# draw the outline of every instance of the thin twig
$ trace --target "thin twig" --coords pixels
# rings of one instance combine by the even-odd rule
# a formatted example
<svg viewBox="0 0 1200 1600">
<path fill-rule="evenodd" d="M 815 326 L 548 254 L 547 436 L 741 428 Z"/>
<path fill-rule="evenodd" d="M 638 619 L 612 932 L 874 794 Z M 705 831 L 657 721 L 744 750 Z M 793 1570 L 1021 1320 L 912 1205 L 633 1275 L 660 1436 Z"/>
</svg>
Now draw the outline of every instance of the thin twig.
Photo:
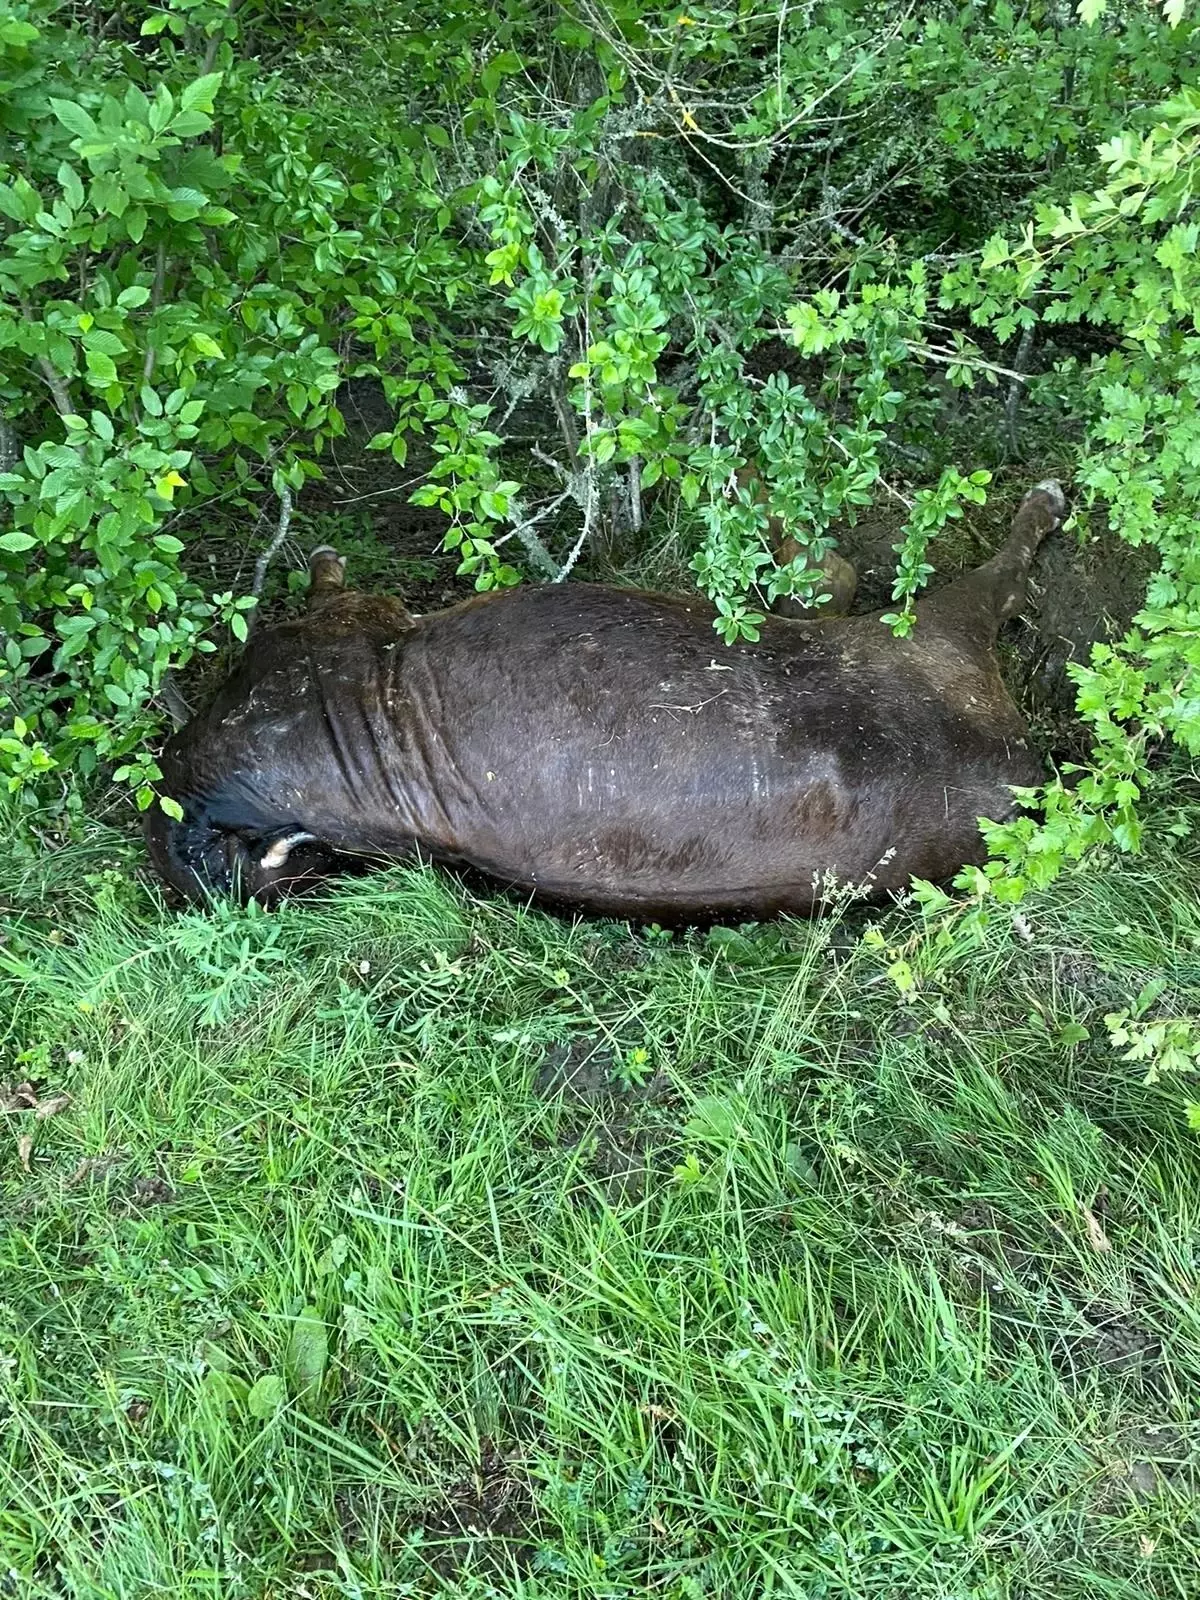
<svg viewBox="0 0 1200 1600">
<path fill-rule="evenodd" d="M 168 671 L 163 676 L 158 689 L 158 698 L 162 701 L 176 732 L 190 721 L 192 716 L 192 708 L 179 689 L 172 672 Z"/>
<path fill-rule="evenodd" d="M 571 497 L 573 491 L 568 487 L 532 517 L 520 516 L 519 507 L 514 507 L 518 512 L 519 519 L 505 538 L 516 536 L 532 563 L 551 579 L 555 578 L 558 570 L 555 561 L 541 540 L 533 531 L 534 526 L 552 515 L 564 501 Z"/>
<path fill-rule="evenodd" d="M 556 382 L 552 388 L 551 398 L 554 409 L 557 416 L 571 466 L 574 471 L 579 471 L 578 436 L 572 415 L 565 396 Z"/>
<path fill-rule="evenodd" d="M 942 365 L 953 366 L 959 365 L 973 369 L 989 371 L 1009 378 L 1018 384 L 1025 385 L 1028 380 L 1026 374 L 1008 367 L 989 362 L 979 357 L 968 356 L 962 353 L 939 351 L 911 341 L 905 341 L 911 353 L 919 359 L 926 359 Z"/>
<path fill-rule="evenodd" d="M 164 286 L 166 266 L 165 241 L 160 241 L 157 249 L 155 275 L 149 303 L 151 316 L 161 305 Z M 157 359 L 157 351 L 151 344 L 146 351 L 143 368 L 143 384 L 149 384 L 153 376 Z"/>
<path fill-rule="evenodd" d="M 1009 458 L 1016 459 L 1019 454 L 1019 442 L 1017 430 L 1018 418 L 1023 396 L 1024 375 L 1020 379 L 1014 375 L 1010 383 L 1004 414 L 1006 439 Z M 1014 360 L 1015 372 L 1023 375 L 1027 372 L 1033 353 L 1036 337 L 1036 323 L 1023 329 Z"/>
<path fill-rule="evenodd" d="M 293 509 L 293 498 L 290 486 L 283 484 L 279 490 L 280 513 L 276 532 L 269 544 L 256 561 L 250 593 L 256 600 L 261 598 L 270 564 L 287 536 Z"/>
</svg>

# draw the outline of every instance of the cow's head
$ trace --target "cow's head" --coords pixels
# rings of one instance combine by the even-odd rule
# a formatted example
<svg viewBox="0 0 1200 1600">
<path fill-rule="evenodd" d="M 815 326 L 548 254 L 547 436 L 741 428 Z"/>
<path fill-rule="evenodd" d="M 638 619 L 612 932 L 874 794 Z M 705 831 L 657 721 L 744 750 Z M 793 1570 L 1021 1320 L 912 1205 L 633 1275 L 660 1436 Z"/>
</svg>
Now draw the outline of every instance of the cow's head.
<svg viewBox="0 0 1200 1600">
<path fill-rule="evenodd" d="M 283 828 L 264 833 L 213 825 L 200 808 L 185 805 L 182 821 L 169 816 L 156 802 L 146 814 L 145 829 L 148 849 L 156 872 L 190 902 L 202 902 L 215 896 L 272 906 L 286 897 L 310 891 L 343 867 L 335 852 L 308 833 L 296 828 Z"/>
</svg>

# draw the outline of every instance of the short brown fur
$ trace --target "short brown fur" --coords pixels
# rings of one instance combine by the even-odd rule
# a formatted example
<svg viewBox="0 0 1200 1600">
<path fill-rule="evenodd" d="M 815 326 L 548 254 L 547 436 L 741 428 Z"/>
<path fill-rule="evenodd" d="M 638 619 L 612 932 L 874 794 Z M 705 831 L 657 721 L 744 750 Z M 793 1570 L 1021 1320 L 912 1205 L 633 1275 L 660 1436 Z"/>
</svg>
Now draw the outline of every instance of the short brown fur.
<svg viewBox="0 0 1200 1600">
<path fill-rule="evenodd" d="M 1029 563 L 1042 537 L 1060 523 L 1066 507 L 1056 483 L 1026 495 L 1006 546 L 989 562 L 920 602 L 915 637 L 897 640 L 877 616 L 765 621 L 759 641 L 724 648 L 712 629 L 713 610 L 704 600 L 579 584 L 548 585 L 477 597 L 446 611 L 413 619 L 399 601 L 347 591 L 334 553 L 316 553 L 311 613 L 260 632 L 210 707 L 166 744 L 163 789 L 184 807 L 182 823 L 151 808 L 148 845 L 159 874 L 192 900 L 217 891 L 269 900 L 311 886 L 352 861 L 426 859 L 474 869 L 523 895 L 590 912 L 674 923 L 819 910 L 833 881 L 868 886 L 875 896 L 904 888 L 914 875 L 940 881 L 983 854 L 977 818 L 1011 815 L 1011 786 L 1038 783 L 1043 770 L 1000 675 L 994 648 L 998 626 L 1022 604 Z"/>
</svg>

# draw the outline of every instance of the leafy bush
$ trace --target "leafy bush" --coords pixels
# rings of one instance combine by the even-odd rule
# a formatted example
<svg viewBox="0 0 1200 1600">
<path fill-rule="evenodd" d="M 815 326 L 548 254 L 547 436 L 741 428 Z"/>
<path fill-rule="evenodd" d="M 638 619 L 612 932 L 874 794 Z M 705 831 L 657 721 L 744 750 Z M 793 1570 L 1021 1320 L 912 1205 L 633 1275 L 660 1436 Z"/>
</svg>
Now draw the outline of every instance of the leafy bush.
<svg viewBox="0 0 1200 1600">
<path fill-rule="evenodd" d="M 4 772 L 13 790 L 44 798 L 48 779 L 113 767 L 149 803 L 154 698 L 166 670 L 245 626 L 256 594 L 207 593 L 188 572 L 187 542 L 213 518 L 257 516 L 281 538 L 290 506 L 344 427 L 335 396 L 347 376 L 379 376 L 394 419 L 371 443 L 403 464 L 422 435 L 420 502 L 441 508 L 463 572 L 480 588 L 569 575 L 579 560 L 638 559 L 654 538 L 676 533 L 725 640 L 755 636 L 765 600 L 811 590 L 811 561 L 879 497 L 903 505 L 890 626 L 910 633 L 933 534 L 987 495 L 992 468 L 1022 449 L 1075 467 L 1080 500 L 1131 543 L 1153 545 L 1162 564 L 1131 635 L 1078 672 L 1081 715 L 1096 734 L 1093 763 L 1036 797 L 1043 813 L 989 831 L 994 860 L 968 887 L 1014 900 L 1096 844 L 1138 848 L 1141 802 L 1160 743 L 1198 748 L 1198 595 L 1194 186 L 1200 75 L 1193 24 L 1134 5 L 923 6 L 908 14 L 869 0 L 756 10 L 490 6 L 405 7 L 405 28 L 386 31 L 358 0 L 332 16 L 175 0 L 132 28 L 123 12 L 74 14 L 31 0 L 0 24 L 7 87 L 0 175 L 0 390 L 10 448 L 0 486 L 12 512 L 0 544 Z M 767 517 L 782 517 L 802 546 L 795 562 L 774 564 Z M 540 440 L 533 450 L 508 442 L 519 416 Z M 767 494 L 737 484 L 751 464 Z"/>
</svg>

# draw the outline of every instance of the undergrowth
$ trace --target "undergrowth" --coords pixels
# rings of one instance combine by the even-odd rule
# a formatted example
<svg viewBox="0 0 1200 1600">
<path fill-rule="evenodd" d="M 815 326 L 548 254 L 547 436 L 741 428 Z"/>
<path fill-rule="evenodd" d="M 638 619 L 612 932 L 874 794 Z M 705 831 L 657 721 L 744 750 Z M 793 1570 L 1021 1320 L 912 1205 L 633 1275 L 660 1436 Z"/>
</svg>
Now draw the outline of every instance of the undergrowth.
<svg viewBox="0 0 1200 1600">
<path fill-rule="evenodd" d="M 1193 1594 L 1198 1569 L 1200 1324 L 1195 1293 L 1200 1161 L 1175 1078 L 1150 1086 L 1110 1042 L 1103 1018 L 1152 977 L 1176 1011 L 1200 990 L 1200 861 L 1193 855 L 1058 881 L 925 991 L 901 996 L 858 910 L 820 922 L 670 939 L 606 924 L 568 925 L 501 900 L 476 900 L 435 872 L 397 870 L 281 912 L 172 913 L 127 872 L 119 837 L 96 830 L 79 845 L 3 865 L 0 1183 L 0 1545 L 9 1593 L 38 1597 L 222 1596 L 784 1597 L 1119 1600 Z M 890 947 L 917 925 L 895 910 L 882 923 Z"/>
</svg>

